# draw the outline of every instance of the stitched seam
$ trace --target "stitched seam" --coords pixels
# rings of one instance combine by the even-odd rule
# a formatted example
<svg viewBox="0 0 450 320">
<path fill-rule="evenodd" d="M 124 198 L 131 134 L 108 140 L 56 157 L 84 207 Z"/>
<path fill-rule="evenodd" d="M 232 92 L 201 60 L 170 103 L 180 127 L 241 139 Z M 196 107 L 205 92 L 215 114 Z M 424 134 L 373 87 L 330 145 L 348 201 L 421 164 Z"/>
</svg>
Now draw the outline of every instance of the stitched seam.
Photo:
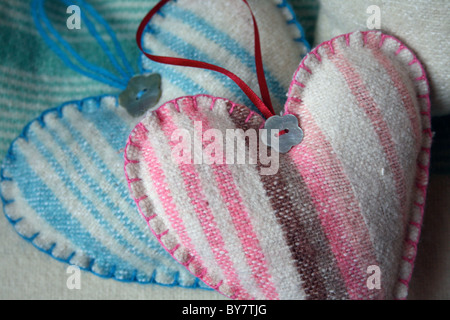
<svg viewBox="0 0 450 320">
<path fill-rule="evenodd" d="M 302 43 L 305 47 L 308 53 L 311 49 L 310 44 L 307 42 L 304 30 L 297 17 L 290 3 L 286 0 L 282 0 L 281 3 L 276 3 L 279 1 L 275 0 L 274 0 L 274 4 L 275 2 L 277 8 L 281 10 L 281 14 L 285 15 L 287 25 L 291 25 L 295 26 L 298 31 L 300 32 L 300 38 L 293 38 L 293 41 Z M 287 9 L 287 10 L 290 15 L 290 16 L 284 11 L 281 9 Z"/>
<path fill-rule="evenodd" d="M 412 79 L 416 82 L 425 81 L 427 88 L 427 93 L 418 96 L 420 106 L 423 110 L 423 102 L 419 99 L 425 99 L 426 111 L 421 111 L 422 123 L 426 123 L 427 128 L 423 129 L 424 135 L 422 139 L 422 151 L 418 154 L 416 170 L 415 183 L 416 189 L 414 192 L 419 194 L 413 204 L 420 210 L 420 217 L 419 222 L 414 221 L 413 212 L 410 212 L 410 217 L 409 230 L 407 230 L 404 242 L 403 254 L 402 258 L 407 256 L 410 248 L 413 248 L 412 256 L 408 262 L 411 266 L 410 271 L 405 279 L 401 278 L 401 273 L 409 268 L 406 265 L 400 266 L 398 282 L 405 286 L 409 291 L 409 283 L 412 277 L 415 259 L 417 254 L 417 248 L 420 237 L 426 199 L 427 188 L 429 177 L 429 171 L 430 159 L 428 159 L 428 163 L 425 164 L 420 162 L 424 153 L 429 154 L 424 148 L 428 148 L 428 140 L 426 136 L 428 134 L 428 138 L 432 138 L 431 125 L 431 112 L 430 107 L 431 105 L 429 95 L 430 91 L 429 83 L 423 66 L 412 51 L 407 48 L 397 39 L 391 36 L 381 34 L 380 49 L 386 39 L 391 39 L 400 44 L 399 48 L 403 46 L 402 50 L 406 49 L 412 54 L 413 58 L 408 64 L 409 68 L 416 64 L 420 67 L 422 75 L 423 76 Z M 396 291 L 395 293 L 397 299 L 407 298 L 407 293 L 404 297 L 400 297 Z M 416 234 L 417 235 L 415 240 L 410 239 Z M 426 182 L 420 181 L 422 176 Z M 413 232 L 415 228 L 417 232 Z"/>
<path fill-rule="evenodd" d="M 130 179 L 128 173 L 127 168 L 130 163 L 140 164 L 140 161 L 130 161 L 128 157 L 128 147 L 132 145 L 141 152 L 141 147 L 134 143 L 131 134 L 128 139 L 124 152 L 124 170 L 130 193 L 137 206 L 138 210 L 143 218 L 147 221 L 147 225 L 151 231 L 163 247 L 176 261 L 185 266 L 187 270 L 192 274 L 199 279 L 203 280 L 207 273 L 206 267 L 200 275 L 194 275 L 188 267 L 195 259 L 196 261 L 196 256 L 190 254 L 188 249 L 179 243 L 172 249 L 168 248 L 163 238 L 165 235 L 169 234 L 170 230 L 164 222 L 162 222 L 165 230 L 158 234 L 154 231 L 150 224 L 150 219 L 148 219 L 138 200 L 138 199 L 148 195 L 145 194 L 141 195 L 136 195 L 132 188 L 132 184 L 136 182 L 139 179 Z M 181 109 L 179 108 L 178 101 L 190 97 L 188 96 L 183 96 L 167 102 L 163 104 L 160 108 L 172 104 L 174 108 L 177 112 L 181 112 Z M 189 258 L 183 262 L 181 259 L 177 259 L 174 255 L 176 251 L 181 248 L 189 254 Z M 135 128 L 133 132 L 139 127 L 143 127 L 146 132 L 147 130 L 141 121 Z M 159 214 L 155 213 L 151 216 L 153 220 Z M 130 169 L 134 172 L 133 168 Z"/>
<path fill-rule="evenodd" d="M 162 223 L 166 229 L 158 234 L 154 231 L 150 224 L 150 219 L 148 219 L 139 203 L 138 199 L 135 194 L 132 188 L 132 184 L 141 180 L 139 179 L 130 179 L 128 174 L 127 167 L 130 163 L 140 164 L 140 161 L 130 161 L 128 158 L 128 146 L 133 145 L 140 150 L 133 141 L 130 134 L 124 153 L 124 170 L 130 193 L 137 206 L 138 210 L 142 216 L 147 222 L 148 227 L 166 251 L 179 263 L 186 267 L 187 271 L 188 271 L 198 279 L 203 280 L 207 273 L 206 267 L 200 275 L 196 275 L 191 272 L 188 268 L 191 263 L 196 259 L 196 256 L 189 254 L 189 259 L 185 261 L 176 258 L 174 255 L 177 250 L 181 248 L 188 252 L 189 250 L 179 243 L 172 249 L 168 248 L 163 238 L 165 235 L 169 234 L 170 230 L 163 221 Z M 170 103 L 171 103 L 175 106 L 180 99 L 187 98 L 185 97 L 181 97 L 166 103 L 162 106 L 165 106 Z M 158 216 L 155 212 L 152 216 L 152 220 Z M 135 129 L 139 126 L 144 126 L 140 122 Z M 180 108 L 174 107 L 177 111 Z M 141 195 L 140 197 L 147 196 L 148 195 Z"/>
</svg>

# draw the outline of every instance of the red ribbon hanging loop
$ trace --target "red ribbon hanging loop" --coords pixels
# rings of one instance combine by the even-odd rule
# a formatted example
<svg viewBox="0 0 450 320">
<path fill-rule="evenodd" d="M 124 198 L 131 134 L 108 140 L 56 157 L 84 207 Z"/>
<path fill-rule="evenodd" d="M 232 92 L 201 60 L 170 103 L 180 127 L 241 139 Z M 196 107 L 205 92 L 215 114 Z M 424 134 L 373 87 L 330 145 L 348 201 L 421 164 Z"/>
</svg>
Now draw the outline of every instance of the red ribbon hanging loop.
<svg viewBox="0 0 450 320">
<path fill-rule="evenodd" d="M 238 76 L 226 69 L 215 65 L 200 61 L 181 58 L 153 55 L 145 52 L 142 46 L 142 36 L 145 28 L 148 24 L 153 16 L 170 0 L 162 0 L 151 9 L 141 22 L 137 31 L 136 40 L 139 48 L 145 56 L 154 61 L 160 63 L 181 66 L 198 68 L 210 70 L 222 73 L 234 81 L 255 105 L 266 119 L 276 114 L 275 113 L 271 101 L 269 92 L 265 77 L 262 59 L 259 31 L 256 20 L 250 6 L 246 0 L 242 0 L 248 7 L 252 16 L 254 29 L 255 62 L 258 81 L 262 99 L 241 79 Z"/>
</svg>

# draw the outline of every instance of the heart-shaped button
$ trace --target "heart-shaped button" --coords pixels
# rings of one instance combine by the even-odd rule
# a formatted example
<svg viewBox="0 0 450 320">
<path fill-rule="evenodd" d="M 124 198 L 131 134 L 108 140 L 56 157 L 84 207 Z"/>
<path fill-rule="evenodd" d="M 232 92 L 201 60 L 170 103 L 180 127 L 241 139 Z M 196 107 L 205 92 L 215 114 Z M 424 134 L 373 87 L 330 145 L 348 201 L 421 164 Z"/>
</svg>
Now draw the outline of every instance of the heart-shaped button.
<svg viewBox="0 0 450 320">
<path fill-rule="evenodd" d="M 388 299 L 405 297 L 412 270 L 421 225 L 427 181 L 431 134 L 430 127 L 428 85 L 424 70 L 414 54 L 397 40 L 377 32 L 358 32 L 338 37 L 317 47 L 302 62 L 294 74 L 284 112 L 296 116 L 304 133 L 304 140 L 284 155 L 272 150 L 268 161 L 252 151 L 252 134 L 264 126 L 264 120 L 249 109 L 225 99 L 204 95 L 183 97 L 168 102 L 142 120 L 131 133 L 125 152 L 125 171 L 132 195 L 154 234 L 168 252 L 191 272 L 217 291 L 236 299 Z M 238 144 L 245 145 L 246 162 L 237 164 L 227 151 L 238 151 Z M 189 153 L 191 162 L 175 160 L 180 152 Z M 269 166 L 275 169 L 273 174 L 262 174 L 262 169 Z M 224 150 L 216 148 L 223 140 Z M 237 143 L 226 151 L 229 142 Z M 234 133 L 233 139 L 228 139 L 229 132 Z"/>
</svg>

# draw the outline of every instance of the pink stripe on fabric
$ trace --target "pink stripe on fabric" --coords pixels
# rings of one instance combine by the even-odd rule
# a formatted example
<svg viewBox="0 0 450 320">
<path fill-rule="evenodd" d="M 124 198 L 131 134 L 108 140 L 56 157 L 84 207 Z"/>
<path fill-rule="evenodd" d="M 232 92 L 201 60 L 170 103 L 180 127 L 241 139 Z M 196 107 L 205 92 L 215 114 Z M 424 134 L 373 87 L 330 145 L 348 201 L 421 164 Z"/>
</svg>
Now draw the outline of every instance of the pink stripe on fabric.
<svg viewBox="0 0 450 320">
<path fill-rule="evenodd" d="M 218 265 L 223 271 L 228 283 L 232 285 L 236 290 L 232 298 L 243 299 L 249 299 L 250 297 L 241 284 L 228 251 L 225 247 L 225 243 L 209 206 L 200 181 L 200 178 L 193 164 L 180 163 L 178 164 L 182 176 L 185 188 L 197 215 L 199 221 L 205 234 L 210 247 Z M 178 144 L 171 139 L 172 133 L 178 128 L 167 110 L 163 108 L 157 110 L 159 118 L 163 124 L 162 129 L 168 139 L 172 149 Z"/>
<path fill-rule="evenodd" d="M 241 243 L 248 263 L 252 271 L 252 276 L 260 289 L 261 289 L 267 299 L 280 299 L 268 271 L 266 259 L 262 251 L 259 241 L 253 228 L 251 219 L 243 202 L 233 178 L 232 173 L 228 167 L 224 157 L 222 165 L 211 164 L 212 169 L 223 200 L 229 212 Z M 198 132 L 202 136 L 206 130 L 211 129 L 207 117 L 198 112 L 197 102 L 195 98 L 193 99 L 187 98 L 183 100 L 185 106 L 184 110 L 192 121 L 198 121 L 202 122 L 202 132 Z M 203 147 L 207 146 L 203 141 Z"/>
<path fill-rule="evenodd" d="M 375 292 L 368 289 L 366 285 L 367 275 L 366 271 L 369 265 L 378 265 L 369 233 L 350 182 L 347 177 L 342 166 L 333 149 L 307 109 L 305 105 L 294 102 L 288 103 L 295 106 L 295 110 L 288 106 L 287 111 L 294 114 L 298 113 L 301 120 L 301 125 L 304 131 L 314 133 L 310 135 L 305 135 L 303 142 L 288 153 L 309 190 L 320 221 L 328 240 L 351 299 L 379 298 L 383 293 L 379 290 Z M 360 253 L 366 253 L 362 257 Z"/>
<path fill-rule="evenodd" d="M 344 53 L 335 48 L 335 54 L 327 53 L 328 57 L 334 64 L 343 76 L 352 94 L 356 99 L 360 108 L 364 111 L 366 115 L 371 122 L 377 136 L 385 154 L 394 178 L 395 187 L 399 201 L 402 216 L 405 227 L 407 218 L 407 194 L 405 178 L 395 147 L 389 128 L 380 110 L 376 104 L 371 94 L 365 86 L 361 77 L 347 59 Z"/>
<path fill-rule="evenodd" d="M 410 120 L 412 129 L 416 140 L 416 149 L 420 148 L 421 140 L 421 128 L 420 117 L 417 115 L 413 100 L 408 90 L 405 85 L 403 80 L 398 73 L 390 59 L 381 52 L 380 47 L 380 41 L 377 41 L 377 34 L 370 32 L 364 37 L 366 46 L 371 49 L 374 56 L 381 65 L 382 65 L 394 84 L 395 87 L 401 98 L 403 104 Z M 383 34 L 380 38 L 384 39 Z"/>
<path fill-rule="evenodd" d="M 153 183 L 159 198 L 163 205 L 165 212 L 169 218 L 172 227 L 177 233 L 184 247 L 190 250 L 195 257 L 195 262 L 196 266 L 201 266 L 203 264 L 194 247 L 192 244 L 182 220 L 177 210 L 175 202 L 172 196 L 163 171 L 149 139 L 148 136 L 148 131 L 142 123 L 139 123 L 134 131 L 133 144 L 138 147 L 141 151 L 145 161 L 147 169 L 152 179 L 155 183 Z M 161 241 L 161 236 L 157 239 Z"/>
</svg>

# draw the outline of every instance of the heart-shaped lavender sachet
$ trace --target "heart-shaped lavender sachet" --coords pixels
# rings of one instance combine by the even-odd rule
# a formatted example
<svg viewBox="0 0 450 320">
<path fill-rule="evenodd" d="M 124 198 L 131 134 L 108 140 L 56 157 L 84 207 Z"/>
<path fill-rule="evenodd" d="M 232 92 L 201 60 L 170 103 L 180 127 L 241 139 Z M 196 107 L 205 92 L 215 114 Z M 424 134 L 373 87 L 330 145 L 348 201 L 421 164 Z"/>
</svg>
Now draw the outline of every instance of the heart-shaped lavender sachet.
<svg viewBox="0 0 450 320">
<path fill-rule="evenodd" d="M 357 32 L 341 36 L 320 45 L 304 58 L 294 75 L 285 106 L 285 113 L 296 117 L 304 135 L 302 142 L 283 154 L 266 147 L 259 139 L 266 121 L 248 108 L 223 98 L 206 95 L 186 96 L 165 103 L 156 111 L 148 114 L 131 132 L 125 153 L 125 171 L 132 195 L 140 211 L 156 237 L 173 257 L 208 285 L 225 295 L 237 299 L 400 299 L 406 297 L 420 231 L 426 192 L 431 137 L 428 83 L 423 68 L 413 53 L 396 39 L 378 32 Z M 277 135 L 281 144 L 286 130 L 281 128 Z"/>
</svg>

